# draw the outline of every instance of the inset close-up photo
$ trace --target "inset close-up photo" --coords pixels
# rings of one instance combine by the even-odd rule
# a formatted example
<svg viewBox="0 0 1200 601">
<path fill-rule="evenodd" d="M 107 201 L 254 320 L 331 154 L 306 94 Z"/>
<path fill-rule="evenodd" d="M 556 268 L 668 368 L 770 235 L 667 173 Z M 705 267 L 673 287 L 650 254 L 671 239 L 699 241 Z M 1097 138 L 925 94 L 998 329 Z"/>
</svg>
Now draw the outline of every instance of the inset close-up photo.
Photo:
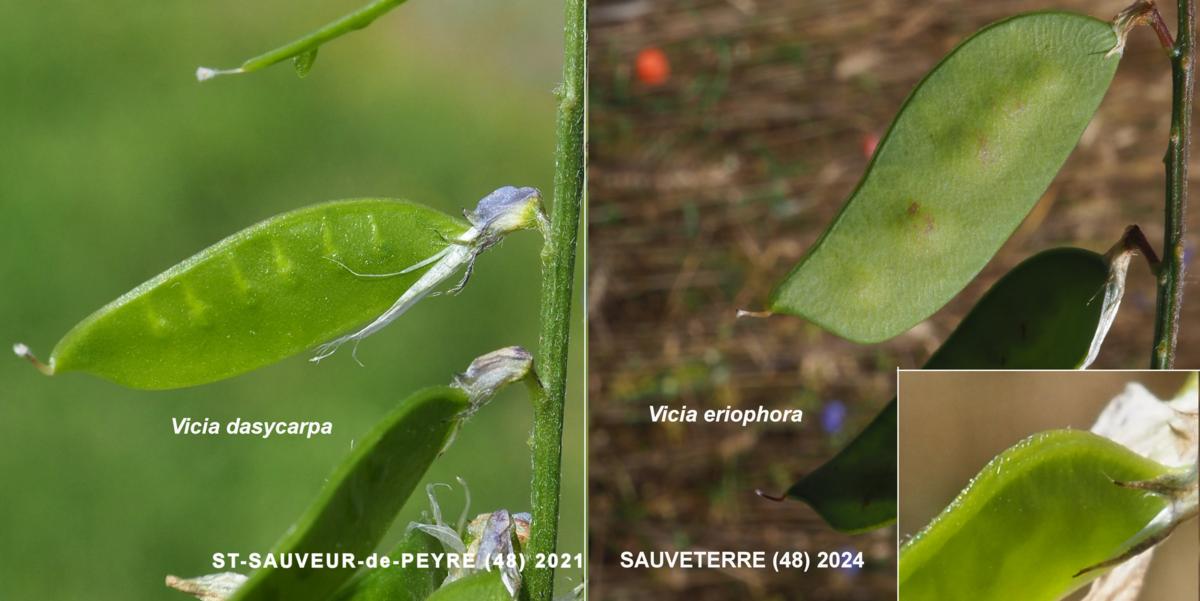
<svg viewBox="0 0 1200 601">
<path fill-rule="evenodd" d="M 1197 517 L 1197 445 L 1200 440 L 1197 371 L 900 371 L 899 376 L 899 597 L 902 601 L 987 600 L 1188 601 L 1200 596 L 1200 530 Z"/>
</svg>

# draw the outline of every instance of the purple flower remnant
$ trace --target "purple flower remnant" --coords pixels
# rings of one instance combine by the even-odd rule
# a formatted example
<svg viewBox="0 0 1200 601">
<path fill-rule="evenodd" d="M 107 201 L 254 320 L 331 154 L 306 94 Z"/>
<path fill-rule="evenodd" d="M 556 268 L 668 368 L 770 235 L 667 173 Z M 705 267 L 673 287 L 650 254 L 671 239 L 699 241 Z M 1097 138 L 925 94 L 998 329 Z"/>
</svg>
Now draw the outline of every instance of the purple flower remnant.
<svg viewBox="0 0 1200 601">
<path fill-rule="evenodd" d="M 835 434 L 841 431 L 847 415 L 847 409 L 845 405 L 842 401 L 834 399 L 824 404 L 821 411 L 821 425 L 825 432 L 829 434 Z"/>
</svg>

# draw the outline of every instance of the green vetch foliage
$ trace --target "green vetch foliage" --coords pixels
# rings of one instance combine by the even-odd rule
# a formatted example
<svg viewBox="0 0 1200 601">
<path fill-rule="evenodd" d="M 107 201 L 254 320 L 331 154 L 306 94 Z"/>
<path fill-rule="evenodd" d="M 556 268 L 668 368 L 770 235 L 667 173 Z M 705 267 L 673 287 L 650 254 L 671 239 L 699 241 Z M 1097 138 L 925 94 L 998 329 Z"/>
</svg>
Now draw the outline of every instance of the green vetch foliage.
<svg viewBox="0 0 1200 601">
<path fill-rule="evenodd" d="M 1035 434 L 995 457 L 930 524 L 901 547 L 899 562 L 899 588 L 902 601 L 958 599 L 1054 601 L 1103 574 L 1102 570 L 1080 572 L 1121 553 L 1143 535 L 1143 529 L 1168 505 L 1164 499 L 1113 484 L 1117 481 L 1144 481 L 1170 474 L 1171 470 L 1102 437 L 1083 431 L 1060 430 Z"/>
<path fill-rule="evenodd" d="M 1110 24 L 1090 17 L 1062 12 L 1042 12 L 1016 16 L 988 26 L 963 42 L 929 73 L 906 100 L 857 187 L 827 230 L 771 295 L 770 310 L 805 317 L 833 333 L 856 342 L 876 343 L 901 333 L 938 310 L 974 277 L 1008 238 L 1043 193 L 1079 139 L 1108 88 L 1120 57 L 1106 55 L 1118 42 Z"/>
</svg>

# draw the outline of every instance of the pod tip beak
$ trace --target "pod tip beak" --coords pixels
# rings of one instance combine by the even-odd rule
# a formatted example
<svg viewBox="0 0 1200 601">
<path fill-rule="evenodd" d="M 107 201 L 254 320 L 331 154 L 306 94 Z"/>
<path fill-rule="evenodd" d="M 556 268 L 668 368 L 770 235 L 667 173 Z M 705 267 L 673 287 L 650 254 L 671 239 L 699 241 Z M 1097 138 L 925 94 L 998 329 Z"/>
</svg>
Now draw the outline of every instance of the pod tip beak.
<svg viewBox="0 0 1200 601">
<path fill-rule="evenodd" d="M 15 343 L 12 348 L 14 352 L 17 356 L 27 360 L 36 367 L 38 371 L 48 376 L 54 374 L 53 364 L 49 365 L 42 363 L 32 352 L 28 346 L 22 343 Z"/>
<path fill-rule="evenodd" d="M 207 81 L 221 75 L 239 74 L 243 73 L 243 69 L 239 68 L 235 69 L 215 69 L 201 66 L 196 69 L 195 76 L 198 82 L 202 82 Z"/>
<path fill-rule="evenodd" d="M 786 495 L 774 496 L 767 493 L 761 489 L 756 489 L 755 492 L 758 496 L 771 501 L 777 502 L 781 502 L 786 500 Z"/>
<path fill-rule="evenodd" d="M 774 312 L 768 311 L 753 311 L 742 309 L 738 309 L 736 315 L 737 319 L 746 318 L 766 318 L 772 316 Z"/>
</svg>

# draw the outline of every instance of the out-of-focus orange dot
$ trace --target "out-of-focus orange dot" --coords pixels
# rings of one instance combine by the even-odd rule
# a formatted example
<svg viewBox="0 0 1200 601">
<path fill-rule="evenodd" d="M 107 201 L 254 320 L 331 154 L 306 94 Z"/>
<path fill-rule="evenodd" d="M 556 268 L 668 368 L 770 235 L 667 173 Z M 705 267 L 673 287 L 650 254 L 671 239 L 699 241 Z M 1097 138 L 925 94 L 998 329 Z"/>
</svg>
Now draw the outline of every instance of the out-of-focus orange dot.
<svg viewBox="0 0 1200 601">
<path fill-rule="evenodd" d="M 874 133 L 865 133 L 861 139 L 861 149 L 864 157 L 870 159 L 875 152 L 880 141 L 880 139 L 878 135 Z"/>
<path fill-rule="evenodd" d="M 667 56 L 659 48 L 644 48 L 638 54 L 635 61 L 636 78 L 642 83 L 651 86 L 663 85 L 668 79 L 670 74 L 670 65 Z"/>
</svg>

